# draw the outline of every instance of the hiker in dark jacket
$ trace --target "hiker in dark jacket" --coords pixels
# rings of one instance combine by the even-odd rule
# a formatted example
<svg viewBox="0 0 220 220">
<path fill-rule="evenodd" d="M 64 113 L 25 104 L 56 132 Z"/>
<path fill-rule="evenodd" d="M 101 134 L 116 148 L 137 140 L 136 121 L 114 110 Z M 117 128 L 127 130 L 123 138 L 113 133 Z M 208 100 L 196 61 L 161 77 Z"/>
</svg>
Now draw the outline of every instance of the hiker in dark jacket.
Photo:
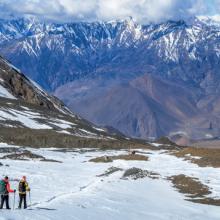
<svg viewBox="0 0 220 220">
<path fill-rule="evenodd" d="M 10 209 L 9 204 L 9 193 L 15 193 L 16 191 L 17 190 L 12 190 L 10 187 L 9 178 L 7 176 L 2 180 L 0 182 L 0 186 L 1 202 L 0 209 L 2 209 L 4 205 L 5 201 L 6 203 L 6 209 Z"/>
<path fill-rule="evenodd" d="M 26 180 L 26 176 L 23 176 L 19 183 L 19 200 L 20 198 L 19 203 L 19 207 L 17 208 L 21 209 L 22 203 L 23 201 L 24 207 L 25 210 L 27 208 L 26 195 L 27 192 L 30 192 L 30 189 Z"/>
</svg>

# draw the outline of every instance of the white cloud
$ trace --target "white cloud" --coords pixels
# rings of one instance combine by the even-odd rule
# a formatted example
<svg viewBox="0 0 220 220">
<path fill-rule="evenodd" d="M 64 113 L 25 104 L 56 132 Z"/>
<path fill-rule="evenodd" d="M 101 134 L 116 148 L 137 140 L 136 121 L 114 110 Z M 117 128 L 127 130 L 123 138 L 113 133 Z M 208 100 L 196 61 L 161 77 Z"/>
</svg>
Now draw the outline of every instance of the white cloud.
<svg viewBox="0 0 220 220">
<path fill-rule="evenodd" d="M 161 0 L 154 1 L 148 0 L 141 0 L 137 1 L 125 0 L 107 0 L 105 1 L 99 1 L 99 10 L 98 8 L 97 14 L 98 18 L 108 20 L 108 19 L 121 18 L 132 16 L 136 19 L 141 22 L 154 21 L 159 20 L 162 18 L 169 18 L 170 10 L 172 7 L 173 0 L 165 0 L 167 1 Z"/>
<path fill-rule="evenodd" d="M 220 9 L 219 4 L 220 0 L 144 0 L 0 0 L 0 15 L 5 16 L 5 13 L 11 13 L 17 15 L 36 15 L 40 17 L 54 19 L 58 21 L 71 20 L 81 20 L 86 21 L 97 20 L 101 20 L 122 19 L 131 16 L 141 23 L 156 22 L 165 19 L 175 19 L 187 17 L 199 14 L 208 14 L 212 12 L 210 8 L 215 9 L 218 13 Z"/>
</svg>

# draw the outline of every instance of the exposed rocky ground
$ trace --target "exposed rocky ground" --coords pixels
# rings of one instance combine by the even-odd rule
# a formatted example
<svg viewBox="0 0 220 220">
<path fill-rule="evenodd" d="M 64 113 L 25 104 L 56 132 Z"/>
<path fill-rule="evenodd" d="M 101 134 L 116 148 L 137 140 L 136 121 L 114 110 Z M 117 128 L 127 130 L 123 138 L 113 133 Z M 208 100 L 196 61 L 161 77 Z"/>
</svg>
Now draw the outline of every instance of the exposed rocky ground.
<svg viewBox="0 0 220 220">
<path fill-rule="evenodd" d="M 136 160 L 141 161 L 147 161 L 148 159 L 148 157 L 143 155 L 137 154 L 133 155 L 125 155 L 109 156 L 104 156 L 91 159 L 90 162 L 101 163 L 106 163 L 113 162 L 115 160 L 129 160 L 133 161 L 131 160 L 138 161 Z"/>
<path fill-rule="evenodd" d="M 199 180 L 191 177 L 186 176 L 181 174 L 182 175 L 173 176 L 168 178 L 172 181 L 172 182 L 174 186 L 178 189 L 179 192 L 184 194 L 190 199 L 186 199 L 188 200 L 197 203 L 213 205 L 220 206 L 220 199 L 216 199 L 211 197 L 209 197 L 212 193 L 210 188 L 206 185 L 202 184 Z"/>
<path fill-rule="evenodd" d="M 178 151 L 175 151 L 173 154 L 178 157 L 183 158 L 186 160 L 188 160 L 202 167 L 209 167 L 207 166 L 213 167 L 220 168 L 220 150 L 218 149 L 199 148 L 187 147 L 189 148 L 185 148 Z"/>
</svg>

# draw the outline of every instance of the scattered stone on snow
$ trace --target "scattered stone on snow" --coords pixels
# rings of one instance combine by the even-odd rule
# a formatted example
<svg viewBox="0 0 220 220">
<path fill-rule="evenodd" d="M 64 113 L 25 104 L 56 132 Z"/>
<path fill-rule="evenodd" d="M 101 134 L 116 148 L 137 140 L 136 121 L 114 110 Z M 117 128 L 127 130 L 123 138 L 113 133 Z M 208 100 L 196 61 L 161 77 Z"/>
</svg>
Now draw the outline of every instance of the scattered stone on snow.
<svg viewBox="0 0 220 220">
<path fill-rule="evenodd" d="M 134 167 L 132 168 L 131 168 L 125 171 L 122 178 L 125 179 L 126 179 L 130 178 L 135 180 L 138 179 L 147 177 L 150 178 L 155 179 L 159 179 L 159 175 L 160 176 L 158 173 L 146 170 L 143 170 L 139 168 Z"/>
</svg>

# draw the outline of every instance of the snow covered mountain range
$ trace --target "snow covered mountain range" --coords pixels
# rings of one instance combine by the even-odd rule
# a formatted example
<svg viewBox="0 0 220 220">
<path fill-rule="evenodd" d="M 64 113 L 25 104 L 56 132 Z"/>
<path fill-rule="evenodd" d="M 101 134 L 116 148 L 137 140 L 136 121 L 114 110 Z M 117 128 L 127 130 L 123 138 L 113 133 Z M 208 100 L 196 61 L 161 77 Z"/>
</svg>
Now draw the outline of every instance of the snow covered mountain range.
<svg viewBox="0 0 220 220">
<path fill-rule="evenodd" d="M 73 110 L 87 119 L 102 126 L 111 126 L 116 128 L 127 135 L 144 138 L 165 135 L 173 136 L 180 135 L 188 139 L 216 138 L 220 136 L 219 88 L 220 24 L 218 16 L 213 17 L 196 17 L 186 21 L 169 21 L 158 24 L 139 25 L 132 18 L 122 21 L 83 23 L 73 23 L 59 24 L 40 21 L 36 19 L 16 19 L 0 21 L 0 51 L 8 59 L 44 88 L 57 96 Z"/>
</svg>

